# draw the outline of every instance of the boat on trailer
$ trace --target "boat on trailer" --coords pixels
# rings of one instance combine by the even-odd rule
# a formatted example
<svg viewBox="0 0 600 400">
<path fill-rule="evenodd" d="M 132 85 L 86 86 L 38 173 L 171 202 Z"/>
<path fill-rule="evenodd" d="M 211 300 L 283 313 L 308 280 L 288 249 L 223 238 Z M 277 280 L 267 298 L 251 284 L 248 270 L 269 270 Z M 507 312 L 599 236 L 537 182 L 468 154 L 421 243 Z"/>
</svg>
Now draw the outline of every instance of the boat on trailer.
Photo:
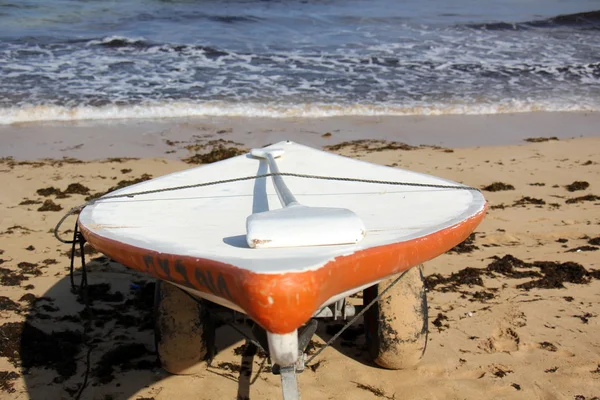
<svg viewBox="0 0 600 400">
<path fill-rule="evenodd" d="M 171 373 L 185 373 L 210 356 L 214 330 L 209 311 L 217 305 L 246 314 L 254 323 L 253 332 L 257 342 L 266 350 L 276 372 L 281 373 L 284 399 L 298 398 L 295 374 L 304 367 L 306 346 L 315 330 L 317 318 L 351 319 L 364 312 L 367 341 L 373 361 L 386 368 L 404 368 L 417 362 L 424 352 L 427 332 L 426 299 L 422 273 L 417 266 L 449 250 L 466 239 L 483 219 L 487 206 L 484 196 L 476 189 L 428 175 L 374 164 L 329 153 L 287 141 L 225 160 L 160 177 L 112 192 L 84 207 L 78 218 L 78 226 L 83 236 L 94 248 L 126 266 L 159 279 L 155 301 L 157 349 L 163 367 Z M 362 290 L 364 305 L 373 305 L 369 310 L 350 304 L 348 297 Z"/>
</svg>

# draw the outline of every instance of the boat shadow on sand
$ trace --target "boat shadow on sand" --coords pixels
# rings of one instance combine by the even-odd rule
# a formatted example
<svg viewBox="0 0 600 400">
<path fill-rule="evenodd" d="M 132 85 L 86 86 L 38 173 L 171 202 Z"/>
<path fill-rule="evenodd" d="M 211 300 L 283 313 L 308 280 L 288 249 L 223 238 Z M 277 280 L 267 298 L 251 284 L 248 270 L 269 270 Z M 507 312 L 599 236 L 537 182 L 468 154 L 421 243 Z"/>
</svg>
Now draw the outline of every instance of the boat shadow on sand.
<svg viewBox="0 0 600 400">
<path fill-rule="evenodd" d="M 68 276 L 57 282 L 41 298 L 28 293 L 20 300 L 29 306 L 20 311 L 27 316 L 25 322 L 3 324 L 4 346 L 12 347 L 2 352 L 14 354 L 8 360 L 21 368 L 29 399 L 134 398 L 148 392 L 148 388 L 171 375 L 161 369 L 155 352 L 153 310 L 155 280 L 126 268 L 102 256 L 94 259 L 86 264 L 88 272 L 88 308 L 84 298 L 72 290 L 71 281 Z M 207 379 L 227 379 L 237 384 L 237 399 L 250 399 L 252 385 L 261 374 L 271 374 L 271 369 L 264 353 L 245 342 L 244 338 L 228 324 L 217 324 L 216 344 L 217 356 L 202 373 Z M 365 350 L 362 323 L 348 328 L 332 346 L 337 351 L 363 364 L 372 365 Z M 327 323 L 321 322 L 316 334 L 321 340 L 314 337 L 307 350 L 309 355 L 316 351 L 340 329 L 341 321 Z M 243 331 L 250 333 L 250 320 L 235 325 Z M 317 371 L 322 354 L 307 369 Z M 75 273 L 74 281 L 76 288 L 82 275 Z"/>
</svg>

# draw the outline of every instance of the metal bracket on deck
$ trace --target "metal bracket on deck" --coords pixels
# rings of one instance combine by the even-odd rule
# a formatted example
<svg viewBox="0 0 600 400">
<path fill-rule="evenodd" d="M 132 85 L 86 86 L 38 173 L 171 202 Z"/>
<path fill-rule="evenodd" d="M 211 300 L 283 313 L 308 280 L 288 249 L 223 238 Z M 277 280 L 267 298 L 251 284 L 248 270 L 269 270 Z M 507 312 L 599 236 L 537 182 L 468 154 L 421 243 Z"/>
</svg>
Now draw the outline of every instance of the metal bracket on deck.
<svg viewBox="0 0 600 400">
<path fill-rule="evenodd" d="M 353 317 L 360 312 L 364 308 L 361 306 L 356 306 L 347 302 L 342 305 L 337 302 L 332 305 L 327 306 L 320 309 L 313 315 L 313 318 L 334 318 L 335 321 L 339 318 L 343 319 L 347 319 Z"/>
</svg>

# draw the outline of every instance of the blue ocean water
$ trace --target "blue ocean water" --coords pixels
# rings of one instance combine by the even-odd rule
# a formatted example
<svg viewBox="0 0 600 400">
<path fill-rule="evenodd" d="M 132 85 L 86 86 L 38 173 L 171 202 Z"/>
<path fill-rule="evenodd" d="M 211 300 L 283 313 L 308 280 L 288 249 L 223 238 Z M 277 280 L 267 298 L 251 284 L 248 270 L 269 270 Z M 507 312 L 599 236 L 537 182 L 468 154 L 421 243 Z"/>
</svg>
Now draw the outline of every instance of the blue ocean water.
<svg viewBox="0 0 600 400">
<path fill-rule="evenodd" d="M 455 114 L 476 114 L 539 110 L 558 111 L 600 110 L 600 1 L 591 0 L 286 0 L 0 0 L 0 125 L 24 121 L 166 117 L 204 115 L 289 116 Z"/>
</svg>

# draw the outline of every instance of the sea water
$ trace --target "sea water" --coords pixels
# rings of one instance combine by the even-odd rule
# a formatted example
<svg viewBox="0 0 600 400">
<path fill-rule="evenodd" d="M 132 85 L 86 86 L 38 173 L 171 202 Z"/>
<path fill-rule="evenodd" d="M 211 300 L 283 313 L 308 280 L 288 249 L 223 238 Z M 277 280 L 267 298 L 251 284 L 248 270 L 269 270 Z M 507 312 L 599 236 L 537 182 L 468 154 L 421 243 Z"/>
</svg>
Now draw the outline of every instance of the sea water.
<svg viewBox="0 0 600 400">
<path fill-rule="evenodd" d="M 399 115 L 476 114 L 530 111 L 600 111 L 600 2 L 596 0 L 122 0 L 0 0 L 0 125 L 26 121 L 126 118 L 155 118 L 210 115 L 219 116 L 315 117 L 345 115 Z"/>
</svg>

